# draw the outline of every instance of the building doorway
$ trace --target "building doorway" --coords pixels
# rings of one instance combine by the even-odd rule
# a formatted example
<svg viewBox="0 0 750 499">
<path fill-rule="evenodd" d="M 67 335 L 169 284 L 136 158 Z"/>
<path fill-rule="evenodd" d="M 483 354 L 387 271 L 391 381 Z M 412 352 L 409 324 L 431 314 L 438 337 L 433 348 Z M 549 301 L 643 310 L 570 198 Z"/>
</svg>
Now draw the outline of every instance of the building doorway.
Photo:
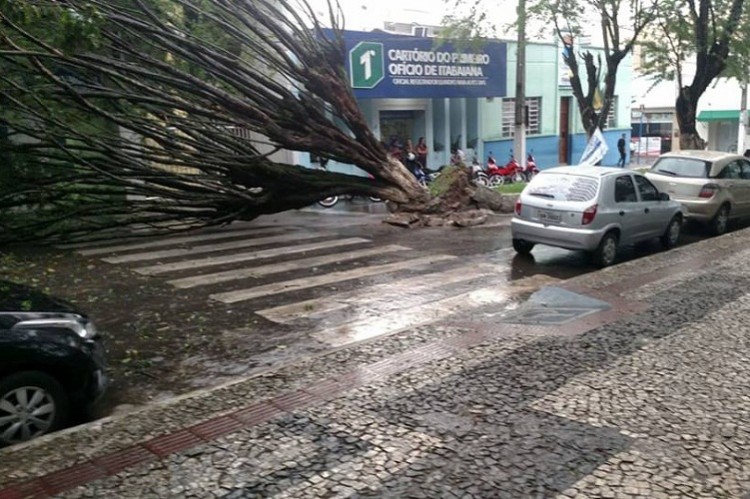
<svg viewBox="0 0 750 499">
<path fill-rule="evenodd" d="M 560 112 L 559 135 L 558 160 L 561 165 L 565 165 L 569 164 L 569 136 L 570 114 L 571 97 L 562 97 L 560 100 Z"/>
<path fill-rule="evenodd" d="M 380 111 L 380 121 L 381 139 L 386 145 L 390 145 L 395 140 L 400 147 L 404 146 L 407 140 L 414 140 L 415 118 L 415 112 L 409 110 L 389 111 Z"/>
</svg>

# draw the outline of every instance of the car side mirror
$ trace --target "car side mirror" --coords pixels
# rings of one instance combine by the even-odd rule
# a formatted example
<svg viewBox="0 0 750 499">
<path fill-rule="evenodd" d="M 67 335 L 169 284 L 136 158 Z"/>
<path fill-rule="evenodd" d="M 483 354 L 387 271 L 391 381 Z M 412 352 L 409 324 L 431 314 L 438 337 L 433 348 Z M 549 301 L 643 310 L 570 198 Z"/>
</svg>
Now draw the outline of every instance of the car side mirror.
<svg viewBox="0 0 750 499">
<path fill-rule="evenodd" d="M 662 201 L 669 201 L 670 199 L 670 198 L 669 194 L 662 192 L 659 195 L 659 200 Z"/>
</svg>

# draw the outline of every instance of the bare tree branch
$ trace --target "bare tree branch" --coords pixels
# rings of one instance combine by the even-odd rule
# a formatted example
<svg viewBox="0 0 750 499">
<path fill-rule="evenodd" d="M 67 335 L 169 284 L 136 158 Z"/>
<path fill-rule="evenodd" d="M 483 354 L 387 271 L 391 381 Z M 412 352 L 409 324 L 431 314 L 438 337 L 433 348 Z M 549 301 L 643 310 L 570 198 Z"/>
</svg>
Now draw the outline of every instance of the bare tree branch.
<svg viewBox="0 0 750 499">
<path fill-rule="evenodd" d="M 332 28 L 327 32 L 305 0 L 166 0 L 157 4 L 148 0 L 40 0 L 34 5 L 54 20 L 71 11 L 79 13 L 82 28 L 90 29 L 99 42 L 85 49 L 65 50 L 50 41 L 50 32 L 20 22 L 9 9 L 0 11 L 0 63 L 10 71 L 0 74 L 0 124 L 13 132 L 13 141 L 0 138 L 0 151 L 14 157 L 16 184 L 0 184 L 0 240 L 46 237 L 123 227 L 146 226 L 169 230 L 222 223 L 308 205 L 324 197 L 342 193 L 369 194 L 416 206 L 429 196 L 404 166 L 391 158 L 371 130 L 352 93 L 344 69 L 344 45 L 340 30 L 343 20 L 340 5 L 329 1 L 327 19 Z M 282 150 L 303 151 L 361 168 L 362 177 L 308 169 L 290 164 L 272 153 Z M 200 23 L 201 31 L 193 29 L 188 21 Z"/>
</svg>

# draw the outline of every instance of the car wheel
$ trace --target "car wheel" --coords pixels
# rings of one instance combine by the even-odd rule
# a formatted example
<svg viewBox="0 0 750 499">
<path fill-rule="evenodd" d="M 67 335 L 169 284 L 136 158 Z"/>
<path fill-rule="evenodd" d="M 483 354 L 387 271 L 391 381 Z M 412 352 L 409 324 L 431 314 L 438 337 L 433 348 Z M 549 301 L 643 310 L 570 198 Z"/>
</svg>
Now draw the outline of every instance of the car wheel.
<svg viewBox="0 0 750 499">
<path fill-rule="evenodd" d="M 518 253 L 522 255 L 527 255 L 531 252 L 535 245 L 536 244 L 520 239 L 513 239 L 512 242 L 514 250 Z"/>
<path fill-rule="evenodd" d="M 717 236 L 724 234 L 726 231 L 728 226 L 730 209 L 728 205 L 723 205 L 712 220 L 710 224 L 710 228 L 712 233 Z"/>
<path fill-rule="evenodd" d="M 35 371 L 24 371 L 12 374 L 0 380 L 0 446 L 13 444 L 30 440 L 60 428 L 66 423 L 68 414 L 68 399 L 64 389 L 54 378 L 44 373 Z"/>
<path fill-rule="evenodd" d="M 662 244 L 665 249 L 670 249 L 674 247 L 678 244 L 681 231 L 682 224 L 682 220 L 679 216 L 675 216 L 670 222 L 665 232 L 660 239 Z"/>
<path fill-rule="evenodd" d="M 615 232 L 607 232 L 602 239 L 597 249 L 594 254 L 594 259 L 596 264 L 601 267 L 606 267 L 612 265 L 615 261 L 617 253 L 618 237 Z"/>
</svg>

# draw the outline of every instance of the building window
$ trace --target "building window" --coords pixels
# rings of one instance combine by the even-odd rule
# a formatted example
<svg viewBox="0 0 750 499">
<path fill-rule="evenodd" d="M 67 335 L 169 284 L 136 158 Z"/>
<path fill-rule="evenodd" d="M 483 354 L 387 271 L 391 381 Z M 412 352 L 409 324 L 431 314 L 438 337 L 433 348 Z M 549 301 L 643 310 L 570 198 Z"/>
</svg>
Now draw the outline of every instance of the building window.
<svg viewBox="0 0 750 499">
<path fill-rule="evenodd" d="M 612 102 L 610 106 L 607 119 L 607 123 L 606 125 L 607 129 L 612 129 L 617 127 L 617 116 L 618 98 L 617 96 L 613 96 Z"/>
<path fill-rule="evenodd" d="M 528 97 L 525 99 L 527 114 L 527 120 L 526 135 L 533 135 L 541 133 L 541 107 L 542 97 Z M 502 119 L 502 137 L 514 137 L 515 115 L 515 98 L 503 98 Z"/>
</svg>

